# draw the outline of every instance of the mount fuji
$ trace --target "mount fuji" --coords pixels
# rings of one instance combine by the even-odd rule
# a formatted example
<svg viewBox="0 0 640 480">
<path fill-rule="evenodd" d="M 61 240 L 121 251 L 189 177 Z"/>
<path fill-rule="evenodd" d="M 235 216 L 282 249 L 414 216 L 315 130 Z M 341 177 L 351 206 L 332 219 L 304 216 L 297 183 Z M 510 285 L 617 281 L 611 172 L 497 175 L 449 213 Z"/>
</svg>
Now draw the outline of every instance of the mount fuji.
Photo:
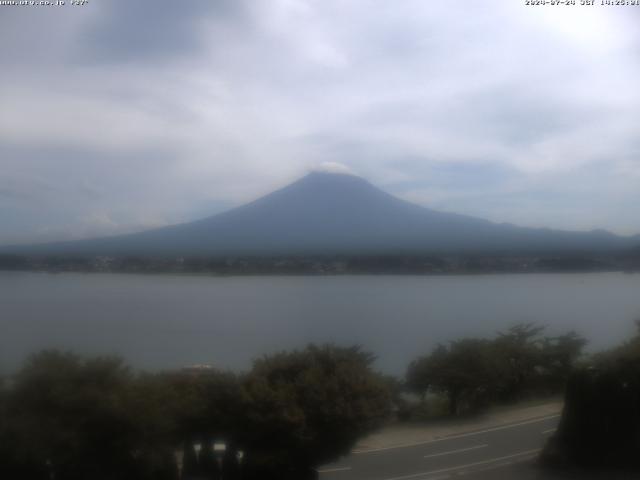
<svg viewBox="0 0 640 480">
<path fill-rule="evenodd" d="M 480 254 L 611 253 L 640 245 L 640 236 L 623 237 L 601 230 L 582 232 L 520 227 L 509 224 L 500 224 L 468 216 L 442 212 L 419 206 L 392 196 L 362 178 L 346 173 L 313 172 L 285 187 L 247 204 L 201 220 L 125 235 L 84 240 L 2 248 L 5 253 L 61 255 L 106 255 L 189 256 L 206 255 L 217 256 L 240 255 L 264 256 L 269 255 L 344 254 L 447 254 L 474 253 Z"/>
</svg>

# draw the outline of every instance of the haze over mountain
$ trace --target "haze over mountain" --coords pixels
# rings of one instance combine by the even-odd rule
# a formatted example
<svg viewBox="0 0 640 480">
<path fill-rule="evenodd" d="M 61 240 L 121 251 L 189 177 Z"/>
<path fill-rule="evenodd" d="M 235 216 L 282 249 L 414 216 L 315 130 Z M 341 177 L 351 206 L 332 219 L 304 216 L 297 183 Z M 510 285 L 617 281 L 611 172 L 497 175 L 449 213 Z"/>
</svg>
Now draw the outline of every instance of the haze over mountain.
<svg viewBox="0 0 640 480">
<path fill-rule="evenodd" d="M 313 172 L 293 183 L 246 205 L 198 221 L 150 230 L 141 233 L 77 241 L 1 248 L 5 252 L 28 254 L 129 255 L 287 255 L 322 254 L 475 253 L 491 254 L 514 253 L 537 253 L 612 252 L 640 245 L 640 236 L 622 237 L 602 230 L 576 232 L 518 227 L 452 213 L 445 213 L 422 207 L 397 198 L 377 188 L 362 178 L 346 173 Z"/>
</svg>

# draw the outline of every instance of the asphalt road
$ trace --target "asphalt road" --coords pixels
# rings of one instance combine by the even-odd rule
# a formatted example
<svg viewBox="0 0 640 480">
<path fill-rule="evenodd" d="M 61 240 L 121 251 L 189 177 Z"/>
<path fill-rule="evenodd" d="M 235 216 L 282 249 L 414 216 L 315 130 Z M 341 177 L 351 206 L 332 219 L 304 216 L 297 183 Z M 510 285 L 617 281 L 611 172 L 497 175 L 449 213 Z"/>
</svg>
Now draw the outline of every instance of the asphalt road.
<svg viewBox="0 0 640 480">
<path fill-rule="evenodd" d="M 450 478 L 522 480 L 558 478 L 536 467 L 535 460 L 546 440 L 555 431 L 559 418 L 559 414 L 521 422 L 414 444 L 409 446 L 387 448 L 351 454 L 340 461 L 319 469 L 320 480 L 442 480 Z"/>
</svg>

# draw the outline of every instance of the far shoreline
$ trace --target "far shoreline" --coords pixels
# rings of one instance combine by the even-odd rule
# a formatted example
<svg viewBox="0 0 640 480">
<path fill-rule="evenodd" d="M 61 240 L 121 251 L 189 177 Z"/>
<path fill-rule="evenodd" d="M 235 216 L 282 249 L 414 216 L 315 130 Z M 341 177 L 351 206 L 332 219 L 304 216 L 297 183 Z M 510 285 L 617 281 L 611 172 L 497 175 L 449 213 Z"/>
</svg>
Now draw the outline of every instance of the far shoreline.
<svg viewBox="0 0 640 480">
<path fill-rule="evenodd" d="M 299 273 L 276 272 L 264 273 L 228 273 L 206 272 L 176 271 L 141 271 L 119 270 L 49 270 L 27 269 L 23 270 L 7 269 L 0 269 L 0 274 L 17 273 L 47 274 L 51 276 L 69 274 L 96 275 L 118 275 L 152 277 L 185 277 L 208 278 L 308 278 L 331 277 L 463 277 L 480 277 L 516 275 L 520 276 L 541 275 L 581 275 L 612 274 L 633 275 L 640 274 L 640 270 L 631 271 L 618 269 L 604 270 L 590 270 L 526 271 L 447 272 L 403 273 L 390 271 L 370 272 L 348 272 L 338 273 L 334 272 L 320 273 L 315 272 Z"/>
</svg>

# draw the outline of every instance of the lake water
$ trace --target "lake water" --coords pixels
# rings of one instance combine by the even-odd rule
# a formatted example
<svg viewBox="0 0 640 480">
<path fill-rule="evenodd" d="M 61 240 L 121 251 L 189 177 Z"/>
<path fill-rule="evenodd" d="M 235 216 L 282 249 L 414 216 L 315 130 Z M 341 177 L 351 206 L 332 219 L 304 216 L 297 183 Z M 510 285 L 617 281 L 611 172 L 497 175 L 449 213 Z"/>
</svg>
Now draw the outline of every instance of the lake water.
<svg viewBox="0 0 640 480">
<path fill-rule="evenodd" d="M 634 319 L 640 318 L 640 275 L 617 273 L 591 274 L 539 274 L 463 276 L 384 276 L 248 277 L 94 274 L 57 274 L 0 272 L 0 371 L 13 371 L 29 353 L 51 347 L 70 349 L 81 353 L 122 355 L 132 365 L 145 369 L 173 368 L 200 362 L 237 370 L 249 368 L 252 358 L 282 349 L 301 347 L 310 342 L 335 342 L 343 345 L 358 344 L 378 355 L 377 367 L 388 373 L 402 374 L 413 357 L 429 351 L 435 344 L 467 335 L 488 336 L 517 322 L 533 321 L 548 325 L 550 334 L 574 329 L 589 339 L 591 350 L 612 346 L 635 332 Z"/>
</svg>

